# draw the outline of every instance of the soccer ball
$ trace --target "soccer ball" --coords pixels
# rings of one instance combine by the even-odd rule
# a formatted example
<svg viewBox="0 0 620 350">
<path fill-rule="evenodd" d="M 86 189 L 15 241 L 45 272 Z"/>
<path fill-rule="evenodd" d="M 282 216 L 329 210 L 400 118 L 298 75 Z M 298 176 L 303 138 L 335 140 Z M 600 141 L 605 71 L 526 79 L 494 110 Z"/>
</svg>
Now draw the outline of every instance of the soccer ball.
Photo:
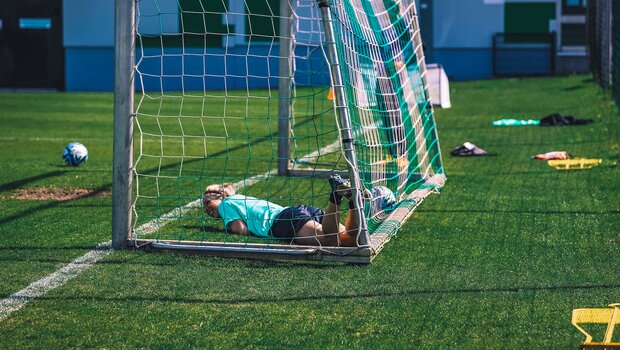
<svg viewBox="0 0 620 350">
<path fill-rule="evenodd" d="M 88 160 L 88 151 L 86 147 L 82 144 L 78 142 L 71 142 L 64 150 L 63 155 L 63 159 L 66 165 L 75 166 L 80 166 Z"/>
<path fill-rule="evenodd" d="M 378 186 L 371 189 L 371 198 L 369 204 L 369 216 L 374 217 L 380 214 L 389 212 L 394 209 L 394 207 L 396 204 L 396 198 L 393 192 L 388 188 L 384 186 Z"/>
</svg>

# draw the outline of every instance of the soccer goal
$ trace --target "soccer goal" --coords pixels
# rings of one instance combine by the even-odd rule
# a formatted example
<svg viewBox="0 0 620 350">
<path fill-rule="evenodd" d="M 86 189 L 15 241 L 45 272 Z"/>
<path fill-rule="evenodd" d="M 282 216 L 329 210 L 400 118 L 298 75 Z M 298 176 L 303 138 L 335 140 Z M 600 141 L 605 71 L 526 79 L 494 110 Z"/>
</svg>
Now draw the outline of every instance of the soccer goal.
<svg viewBox="0 0 620 350">
<path fill-rule="evenodd" d="M 113 219 L 113 244 L 115 248 L 141 247 L 160 251 L 185 251 L 199 254 L 266 259 L 295 259 L 370 263 L 425 197 L 442 189 L 445 179 L 437 132 L 430 100 L 415 0 L 116 0 L 116 42 Z M 338 221 L 355 220 L 352 244 L 301 243 L 295 237 L 279 238 L 271 231 L 268 236 L 231 234 L 231 228 L 205 211 L 202 195 L 208 185 L 230 183 L 239 194 L 276 204 L 284 208 L 299 205 L 324 208 L 333 192 L 327 179 L 335 173 L 351 182 L 350 200 L 336 209 Z M 368 193 L 380 186 L 387 187 L 396 198 L 395 203 L 377 209 Z"/>
</svg>

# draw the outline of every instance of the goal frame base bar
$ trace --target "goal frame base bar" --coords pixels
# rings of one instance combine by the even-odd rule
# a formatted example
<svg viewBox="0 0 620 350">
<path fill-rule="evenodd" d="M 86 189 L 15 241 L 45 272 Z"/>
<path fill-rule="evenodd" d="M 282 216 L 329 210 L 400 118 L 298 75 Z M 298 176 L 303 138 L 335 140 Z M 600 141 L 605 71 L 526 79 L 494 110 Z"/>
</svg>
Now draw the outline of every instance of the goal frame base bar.
<svg viewBox="0 0 620 350">
<path fill-rule="evenodd" d="M 338 262 L 360 264 L 370 264 L 411 215 L 417 207 L 429 194 L 439 191 L 444 185 L 446 178 L 444 174 L 437 174 L 432 177 L 422 186 L 407 196 L 391 214 L 381 223 L 370 237 L 370 245 L 357 247 L 334 247 L 255 243 L 217 242 L 145 239 L 132 239 L 128 241 L 130 247 L 158 252 L 181 253 L 195 255 L 255 259 L 264 260 L 296 260 Z"/>
<path fill-rule="evenodd" d="M 322 169 L 318 169 L 320 168 L 315 169 L 296 167 L 289 167 L 287 171 L 288 171 L 287 176 L 294 177 L 307 177 L 324 178 L 328 178 L 332 175 L 339 175 L 343 177 L 348 177 L 348 171 L 346 170 Z"/>
<path fill-rule="evenodd" d="M 183 241 L 169 240 L 139 239 L 131 242 L 138 248 L 149 251 L 220 257 L 226 257 L 265 260 L 296 260 L 338 262 L 361 264 L 369 264 L 372 260 L 370 247 L 328 247 L 284 245 L 276 244 L 216 242 Z"/>
</svg>

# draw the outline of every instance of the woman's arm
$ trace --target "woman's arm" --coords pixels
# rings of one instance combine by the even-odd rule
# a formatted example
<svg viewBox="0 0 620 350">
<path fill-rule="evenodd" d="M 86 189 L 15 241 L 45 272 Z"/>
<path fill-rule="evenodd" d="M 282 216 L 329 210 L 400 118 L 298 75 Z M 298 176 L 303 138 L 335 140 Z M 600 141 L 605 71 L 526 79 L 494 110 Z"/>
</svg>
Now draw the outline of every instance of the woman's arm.
<svg viewBox="0 0 620 350">
<path fill-rule="evenodd" d="M 234 234 L 243 235 L 247 235 L 248 233 L 247 226 L 244 221 L 240 220 L 231 221 L 228 225 L 229 232 Z"/>
</svg>

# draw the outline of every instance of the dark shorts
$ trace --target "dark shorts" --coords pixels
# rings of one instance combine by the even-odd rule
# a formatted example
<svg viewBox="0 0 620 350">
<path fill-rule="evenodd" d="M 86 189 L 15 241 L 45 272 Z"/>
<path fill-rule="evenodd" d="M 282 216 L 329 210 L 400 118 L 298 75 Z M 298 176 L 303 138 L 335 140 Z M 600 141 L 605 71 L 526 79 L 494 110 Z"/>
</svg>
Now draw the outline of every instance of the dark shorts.
<svg viewBox="0 0 620 350">
<path fill-rule="evenodd" d="M 322 209 L 311 206 L 300 205 L 286 208 L 277 216 L 270 230 L 271 235 L 276 238 L 294 238 L 299 231 L 308 221 L 313 220 L 319 223 L 322 223 L 322 219 L 325 214 Z"/>
</svg>

